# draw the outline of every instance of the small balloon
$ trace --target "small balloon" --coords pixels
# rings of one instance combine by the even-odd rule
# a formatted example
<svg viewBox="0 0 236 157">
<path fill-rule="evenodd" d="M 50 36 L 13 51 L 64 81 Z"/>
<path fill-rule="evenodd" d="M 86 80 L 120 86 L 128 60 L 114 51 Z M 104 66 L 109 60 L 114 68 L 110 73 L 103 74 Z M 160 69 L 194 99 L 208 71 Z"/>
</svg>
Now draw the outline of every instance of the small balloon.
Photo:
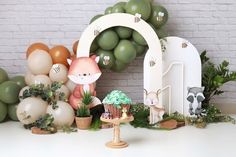
<svg viewBox="0 0 236 157">
<path fill-rule="evenodd" d="M 67 67 L 63 64 L 54 64 L 51 69 L 49 73 L 49 76 L 52 82 L 53 81 L 64 83 L 67 82 L 68 78 L 68 71 Z"/>
<path fill-rule="evenodd" d="M 26 56 L 28 59 L 28 57 L 31 53 L 35 51 L 42 50 L 48 52 L 49 52 L 49 49 L 47 45 L 43 43 L 39 43 L 41 42 L 37 43 L 34 43 L 29 46 L 27 50 Z"/>
<path fill-rule="evenodd" d="M 30 85 L 37 84 L 44 84 L 45 86 L 50 85 L 51 85 L 52 81 L 50 79 L 47 75 L 38 75 L 36 76 L 35 76 L 31 83 L 33 83 Z"/>
<path fill-rule="evenodd" d="M 64 85 L 63 85 L 57 90 L 55 91 L 59 94 L 60 93 L 64 93 L 65 99 L 67 99 L 68 100 L 70 95 L 70 91 L 68 87 Z M 58 97 L 57 99 L 59 99 Z"/>
<path fill-rule="evenodd" d="M 65 47 L 61 45 L 57 45 L 59 46 L 56 46 L 51 49 L 50 48 L 49 54 L 51 55 L 53 62 L 53 64 L 59 64 L 57 63 L 63 64 L 68 67 L 69 66 L 67 62 L 67 59 L 70 58 L 71 55 L 68 49 Z"/>
<path fill-rule="evenodd" d="M 73 50 L 75 56 L 77 53 L 77 49 L 79 42 L 79 40 L 75 41 L 73 45 Z"/>
<path fill-rule="evenodd" d="M 72 94 L 72 92 L 73 92 L 76 86 L 76 84 L 70 80 L 68 80 L 65 85 L 67 86 L 65 87 L 69 87 L 68 88 Z"/>
</svg>

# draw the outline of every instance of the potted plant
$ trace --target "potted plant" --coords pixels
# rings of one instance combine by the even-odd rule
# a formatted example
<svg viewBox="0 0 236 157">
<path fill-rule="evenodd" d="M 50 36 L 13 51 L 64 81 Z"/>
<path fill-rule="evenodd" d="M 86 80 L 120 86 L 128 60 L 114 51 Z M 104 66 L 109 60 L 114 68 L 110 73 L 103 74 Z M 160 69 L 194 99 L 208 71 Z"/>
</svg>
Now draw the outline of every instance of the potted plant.
<svg viewBox="0 0 236 157">
<path fill-rule="evenodd" d="M 81 104 L 79 108 L 77 109 L 76 114 L 75 120 L 76 122 L 77 128 L 82 129 L 84 130 L 89 128 L 91 124 L 92 120 L 92 115 L 90 115 L 89 105 L 92 103 L 93 99 L 92 100 L 92 95 L 90 93 L 86 92 L 85 92 L 82 98 Z"/>
</svg>

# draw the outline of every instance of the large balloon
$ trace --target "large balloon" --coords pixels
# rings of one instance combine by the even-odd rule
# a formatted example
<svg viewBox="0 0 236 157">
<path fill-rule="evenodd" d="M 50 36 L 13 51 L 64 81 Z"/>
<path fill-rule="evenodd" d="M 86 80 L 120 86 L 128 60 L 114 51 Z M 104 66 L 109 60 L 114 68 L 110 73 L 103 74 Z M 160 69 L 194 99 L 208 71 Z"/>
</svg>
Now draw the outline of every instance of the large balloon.
<svg viewBox="0 0 236 157">
<path fill-rule="evenodd" d="M 18 118 L 16 112 L 18 106 L 18 102 L 17 104 L 12 104 L 8 105 L 8 116 L 9 116 L 11 120 L 16 121 L 18 121 Z"/>
<path fill-rule="evenodd" d="M 38 75 L 34 77 L 31 83 L 33 83 L 30 85 L 37 84 L 44 84 L 45 86 L 50 85 L 51 85 L 52 81 L 50 79 L 47 75 Z"/>
<path fill-rule="evenodd" d="M 126 64 L 118 60 L 117 59 L 111 69 L 112 71 L 116 72 L 120 72 L 124 70 L 127 66 Z"/>
<path fill-rule="evenodd" d="M 25 90 L 29 90 L 31 88 L 28 86 L 26 86 L 20 90 L 19 95 L 19 100 L 22 101 L 23 100 L 22 96 L 23 98 L 23 94 Z"/>
<path fill-rule="evenodd" d="M 53 109 L 51 105 L 47 107 L 47 113 L 52 115 L 54 119 L 53 123 L 58 127 L 67 126 L 71 126 L 74 121 L 74 119 L 75 117 L 73 108 L 67 103 L 66 102 L 58 101 L 57 104 L 58 108 L 54 109 Z"/>
<path fill-rule="evenodd" d="M 149 1 L 145 0 L 129 0 L 129 3 L 128 1 L 125 7 L 126 11 L 126 13 L 128 13 L 134 15 L 137 13 L 141 14 L 141 18 L 145 20 L 146 20 L 150 17 L 151 11 L 151 5 Z"/>
<path fill-rule="evenodd" d="M 28 70 L 25 76 L 25 82 L 27 85 L 31 85 L 33 80 L 35 76 L 36 75 L 34 75 L 29 71 Z"/>
<path fill-rule="evenodd" d="M 0 101 L 0 123 L 4 121 L 7 115 L 7 105 L 4 103 Z"/>
<path fill-rule="evenodd" d="M 121 40 L 118 45 L 115 49 L 114 52 L 114 56 L 115 54 L 116 59 L 124 63 L 129 63 L 135 59 L 136 55 L 136 50 L 132 43 L 133 42 L 131 42 L 128 40 Z"/>
<path fill-rule="evenodd" d="M 168 34 L 165 28 L 163 27 L 161 27 L 157 29 L 157 34 L 160 39 L 162 39 L 168 36 Z"/>
<path fill-rule="evenodd" d="M 152 24 L 157 28 L 159 28 L 165 24 L 166 24 L 166 23 L 168 20 L 168 12 L 163 6 L 159 5 L 153 5 L 152 8 L 151 18 L 149 19 Z"/>
<path fill-rule="evenodd" d="M 90 24 L 99 18 L 103 16 L 102 14 L 99 14 L 95 16 L 90 20 L 89 24 Z"/>
<path fill-rule="evenodd" d="M 20 86 L 22 88 L 26 86 L 25 80 L 24 76 L 16 76 L 12 78 L 9 80 L 16 82 L 16 84 Z"/>
<path fill-rule="evenodd" d="M 21 87 L 14 82 L 12 81 L 7 81 L 1 84 L 0 85 L 0 100 L 5 103 L 9 104 L 13 104 L 18 102 L 19 101 L 18 96 L 21 89 Z"/>
<path fill-rule="evenodd" d="M 90 48 L 90 52 L 94 52 L 98 49 L 98 45 L 96 39 L 94 39 L 94 41 L 92 43 Z"/>
<path fill-rule="evenodd" d="M 47 102 L 42 100 L 41 98 L 29 97 L 20 102 L 17 108 L 17 116 L 20 122 L 24 124 L 30 124 L 34 122 L 40 118 L 42 116 L 46 114 L 47 106 L 48 106 Z"/>
<path fill-rule="evenodd" d="M 76 84 L 70 80 L 68 80 L 65 85 L 66 85 L 66 87 L 70 90 L 71 94 L 74 90 L 76 86 Z"/>
<path fill-rule="evenodd" d="M 103 31 L 97 38 L 97 40 L 99 47 L 105 50 L 111 50 L 118 44 L 119 40 L 119 38 L 117 34 L 115 33 L 117 32 L 115 32 L 110 29 Z"/>
<path fill-rule="evenodd" d="M 133 32 L 131 28 L 118 26 L 118 27 L 115 28 L 115 30 L 118 35 L 121 39 L 126 39 L 131 37 L 132 33 Z"/>
<path fill-rule="evenodd" d="M 65 47 L 61 45 L 57 45 L 59 46 L 56 46 L 51 49 L 50 48 L 49 54 L 51 55 L 53 62 L 53 64 L 57 64 L 58 63 L 63 64 L 67 66 L 69 66 L 67 62 L 67 59 L 70 58 L 70 54 L 69 50 Z"/>
<path fill-rule="evenodd" d="M 112 7 L 108 7 L 107 9 L 106 7 L 105 14 L 105 15 L 113 13 L 112 12 Z"/>
<path fill-rule="evenodd" d="M 68 100 L 70 95 L 70 91 L 68 87 L 64 85 L 63 85 L 57 90 L 55 91 L 58 93 L 64 93 L 65 97 L 65 99 L 67 99 Z M 57 97 L 57 99 L 58 99 L 58 98 Z"/>
<path fill-rule="evenodd" d="M 133 32 L 132 36 L 134 41 L 140 45 L 146 46 L 147 44 L 146 40 L 145 40 L 141 34 L 136 31 L 133 31 Z"/>
<path fill-rule="evenodd" d="M 0 84 L 8 80 L 8 75 L 6 71 L 4 69 L 0 68 Z"/>
<path fill-rule="evenodd" d="M 52 59 L 50 55 L 45 51 L 41 50 L 37 50 L 35 51 L 29 56 L 27 61 L 29 70 L 34 74 L 36 75 L 43 74 L 48 74 L 52 66 Z"/>
<path fill-rule="evenodd" d="M 54 64 L 51 69 L 49 73 L 49 76 L 52 82 L 53 81 L 64 83 L 67 82 L 68 78 L 68 71 L 67 67 L 63 64 Z"/>
<path fill-rule="evenodd" d="M 49 50 L 48 46 L 43 43 L 34 43 L 28 47 L 26 55 L 27 57 L 28 59 L 28 57 L 31 53 L 35 51 L 42 50 L 48 52 L 49 52 Z"/>
<path fill-rule="evenodd" d="M 100 67 L 107 69 L 111 68 L 115 61 L 115 58 L 112 51 L 108 51 L 100 49 L 97 51 L 97 55 L 100 57 L 99 62 L 100 63 L 98 63 Z"/>
<path fill-rule="evenodd" d="M 138 44 L 134 41 L 132 41 L 132 45 L 133 44 L 135 48 L 137 53 L 137 57 L 140 56 L 141 56 L 145 53 L 147 48 L 144 46 Z"/>
<path fill-rule="evenodd" d="M 77 52 L 77 48 L 79 43 L 79 40 L 75 41 L 72 48 L 73 48 L 73 51 L 76 56 Z"/>
</svg>

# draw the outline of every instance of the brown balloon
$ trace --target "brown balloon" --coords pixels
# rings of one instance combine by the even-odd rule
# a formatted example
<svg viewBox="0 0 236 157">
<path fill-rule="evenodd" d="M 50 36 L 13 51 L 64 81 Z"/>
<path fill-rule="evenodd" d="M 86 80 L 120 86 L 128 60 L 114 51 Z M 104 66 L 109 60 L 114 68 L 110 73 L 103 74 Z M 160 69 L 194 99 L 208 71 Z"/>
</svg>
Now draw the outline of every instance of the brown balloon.
<svg viewBox="0 0 236 157">
<path fill-rule="evenodd" d="M 69 66 L 67 62 L 67 59 L 70 58 L 71 55 L 70 54 L 69 50 L 65 47 L 61 45 L 57 45 L 59 46 L 56 46 L 51 49 L 50 48 L 49 54 L 51 55 L 53 62 L 53 64 L 57 64 L 58 63 L 66 65 L 67 67 Z"/>
<path fill-rule="evenodd" d="M 74 42 L 73 47 L 73 51 L 76 56 L 77 53 L 77 49 L 79 41 L 80 40 L 78 40 Z"/>
<path fill-rule="evenodd" d="M 39 43 L 34 43 L 29 46 L 27 50 L 26 57 L 28 58 L 29 55 L 36 50 L 43 50 L 47 52 L 49 52 L 49 48 L 46 44 L 38 42 Z"/>
</svg>

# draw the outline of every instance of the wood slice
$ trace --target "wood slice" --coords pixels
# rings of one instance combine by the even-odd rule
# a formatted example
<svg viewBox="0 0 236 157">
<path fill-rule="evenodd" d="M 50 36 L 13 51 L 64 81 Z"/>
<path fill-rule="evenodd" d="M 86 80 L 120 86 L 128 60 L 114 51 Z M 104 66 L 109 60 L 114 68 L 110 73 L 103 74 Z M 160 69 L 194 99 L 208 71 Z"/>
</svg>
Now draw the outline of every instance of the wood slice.
<svg viewBox="0 0 236 157">
<path fill-rule="evenodd" d="M 185 122 L 183 120 L 182 122 L 178 122 L 177 125 L 178 128 L 181 127 L 185 126 Z"/>
<path fill-rule="evenodd" d="M 46 131 L 36 127 L 32 127 L 31 130 L 33 134 L 38 134 L 42 135 L 49 134 L 53 134 L 49 131 Z"/>
<path fill-rule="evenodd" d="M 176 120 L 172 119 L 171 120 L 167 120 L 167 121 L 160 122 L 160 128 L 165 129 L 176 129 L 178 124 L 178 122 Z"/>
</svg>

